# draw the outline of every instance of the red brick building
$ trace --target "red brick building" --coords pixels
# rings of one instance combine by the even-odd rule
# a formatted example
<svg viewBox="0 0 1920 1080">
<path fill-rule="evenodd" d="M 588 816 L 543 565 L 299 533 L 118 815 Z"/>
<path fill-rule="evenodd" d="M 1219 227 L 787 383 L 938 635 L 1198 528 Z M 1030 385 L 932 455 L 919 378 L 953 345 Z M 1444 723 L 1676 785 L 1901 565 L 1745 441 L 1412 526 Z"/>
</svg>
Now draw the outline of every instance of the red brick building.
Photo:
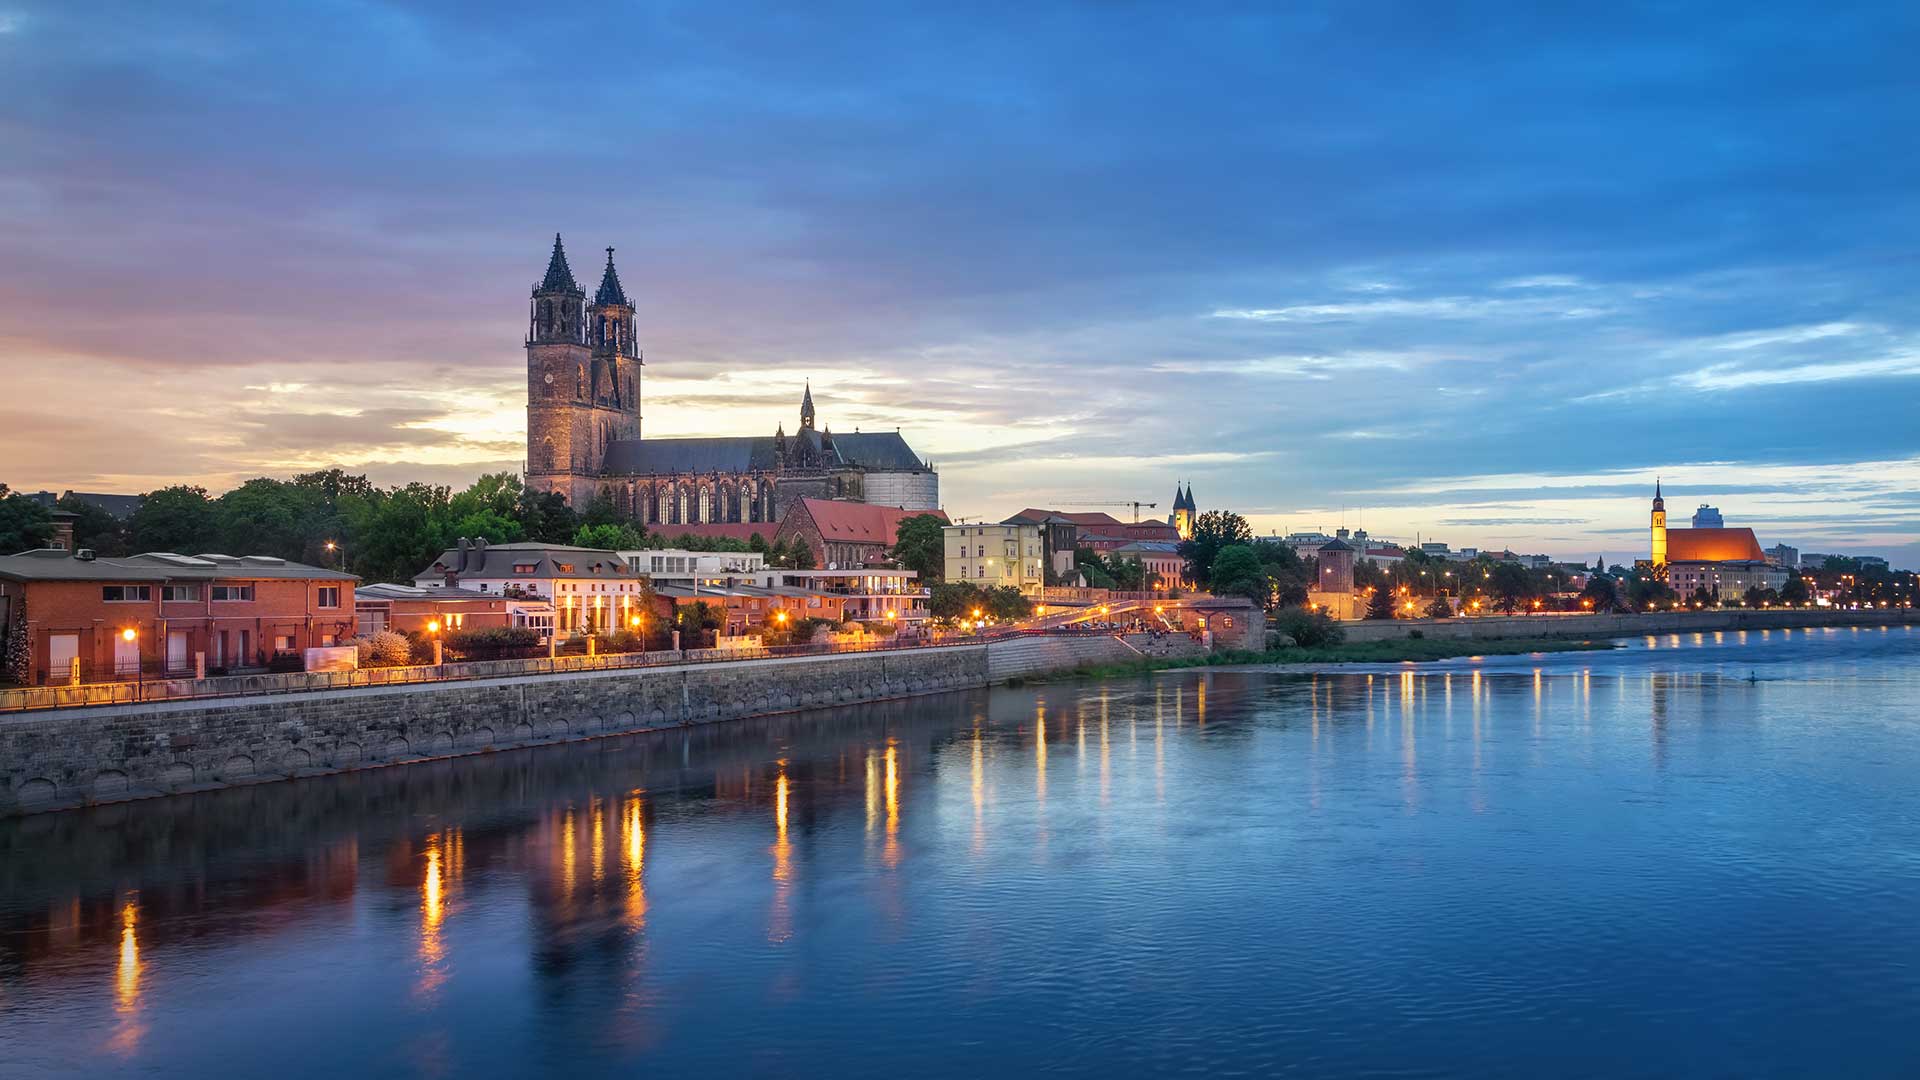
<svg viewBox="0 0 1920 1080">
<path fill-rule="evenodd" d="M 947 522 L 944 512 L 936 510 L 915 510 L 833 500 L 805 498 L 795 501 L 781 521 L 773 542 L 786 545 L 795 537 L 802 539 L 812 551 L 816 567 L 822 568 L 857 568 L 883 557 L 896 541 L 898 525 L 904 519 L 926 514 Z"/>
<path fill-rule="evenodd" d="M 428 632 L 430 622 L 445 630 L 503 628 L 513 624 L 508 599 L 502 595 L 455 587 L 423 588 L 415 585 L 376 584 L 355 589 L 354 604 L 359 636 L 366 636 L 384 629 L 400 633 Z"/>
<path fill-rule="evenodd" d="M 26 678 L 32 683 L 66 682 L 77 669 L 82 682 L 150 675 L 192 676 L 201 657 L 208 672 L 264 667 L 273 656 L 349 640 L 355 634 L 352 575 L 265 556 L 147 554 L 115 559 L 83 557 L 85 553 L 48 549 L 0 557 L 0 642 L 12 642 L 23 631 L 27 647 Z"/>
</svg>

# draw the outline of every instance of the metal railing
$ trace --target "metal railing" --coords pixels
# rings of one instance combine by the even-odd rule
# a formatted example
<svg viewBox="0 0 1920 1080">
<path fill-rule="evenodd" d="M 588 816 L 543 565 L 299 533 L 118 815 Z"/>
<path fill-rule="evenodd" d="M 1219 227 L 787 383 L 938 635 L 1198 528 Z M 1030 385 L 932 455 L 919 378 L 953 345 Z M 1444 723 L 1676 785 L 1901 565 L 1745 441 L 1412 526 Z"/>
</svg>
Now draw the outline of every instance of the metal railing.
<svg viewBox="0 0 1920 1080">
<path fill-rule="evenodd" d="M 947 648 L 985 644 L 987 636 L 973 635 L 902 641 L 890 638 L 862 642 L 751 647 L 736 649 L 693 649 L 479 661 L 456 661 L 438 665 L 416 665 L 331 672 L 307 672 L 217 677 L 203 679 L 158 677 L 106 682 L 0 688 L 0 714 L 68 708 L 342 690 L 514 677 L 721 663 L 783 658 Z"/>
</svg>

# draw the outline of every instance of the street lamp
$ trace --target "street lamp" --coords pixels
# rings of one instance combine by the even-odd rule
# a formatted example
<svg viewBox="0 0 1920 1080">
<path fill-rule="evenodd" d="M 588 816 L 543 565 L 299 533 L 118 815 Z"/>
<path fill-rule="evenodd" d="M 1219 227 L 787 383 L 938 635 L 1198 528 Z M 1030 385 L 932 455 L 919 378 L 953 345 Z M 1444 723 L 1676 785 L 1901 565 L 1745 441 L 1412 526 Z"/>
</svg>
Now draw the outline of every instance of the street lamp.
<svg viewBox="0 0 1920 1080">
<path fill-rule="evenodd" d="M 121 636 L 124 641 L 135 644 L 134 661 L 136 679 L 136 700 L 143 698 L 143 675 L 138 644 L 138 629 L 130 626 L 122 630 Z"/>
<path fill-rule="evenodd" d="M 437 667 L 443 664 L 443 644 L 439 636 L 442 624 L 439 619 L 430 619 L 427 625 L 427 630 L 433 641 L 434 653 L 434 663 Z"/>
</svg>

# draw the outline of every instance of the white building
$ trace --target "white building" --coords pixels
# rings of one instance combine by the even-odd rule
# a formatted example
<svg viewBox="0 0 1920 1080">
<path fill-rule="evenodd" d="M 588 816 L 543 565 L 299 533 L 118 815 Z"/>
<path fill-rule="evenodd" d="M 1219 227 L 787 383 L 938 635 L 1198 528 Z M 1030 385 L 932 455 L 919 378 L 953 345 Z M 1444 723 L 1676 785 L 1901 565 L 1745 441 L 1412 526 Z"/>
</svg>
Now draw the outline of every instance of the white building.
<svg viewBox="0 0 1920 1080">
<path fill-rule="evenodd" d="M 463 538 L 458 547 L 446 551 L 414 579 L 414 584 L 424 589 L 455 587 L 552 604 L 554 628 L 563 635 L 590 630 L 600 632 L 623 625 L 633 616 L 642 581 L 618 552 L 533 542 L 490 545 L 483 540 L 469 542 Z M 516 623 L 528 612 L 516 612 Z"/>
<path fill-rule="evenodd" d="M 1668 564 L 1668 585 L 1682 601 L 1689 600 L 1702 588 L 1717 600 L 1728 601 L 1741 599 L 1750 591 L 1766 589 L 1780 590 L 1786 583 L 1789 571 L 1770 562 L 1752 560 L 1712 562 L 1681 562 Z"/>
</svg>

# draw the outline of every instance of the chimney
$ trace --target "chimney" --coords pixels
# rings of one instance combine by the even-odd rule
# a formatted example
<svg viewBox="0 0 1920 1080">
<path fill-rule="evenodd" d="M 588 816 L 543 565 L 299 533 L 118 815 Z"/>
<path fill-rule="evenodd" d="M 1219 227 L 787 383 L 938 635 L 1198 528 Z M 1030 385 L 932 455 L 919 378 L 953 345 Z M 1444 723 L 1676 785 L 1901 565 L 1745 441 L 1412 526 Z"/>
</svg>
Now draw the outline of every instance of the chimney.
<svg viewBox="0 0 1920 1080">
<path fill-rule="evenodd" d="M 461 536 L 457 542 L 458 557 L 455 569 L 456 573 L 464 572 L 468 567 L 470 546 L 468 538 Z"/>
<path fill-rule="evenodd" d="M 56 510 L 50 514 L 54 531 L 49 543 L 50 548 L 69 551 L 74 550 L 74 525 L 78 515 L 70 511 Z"/>
<path fill-rule="evenodd" d="M 483 537 L 476 537 L 472 542 L 472 552 L 471 569 L 476 572 L 482 572 L 485 568 L 485 557 L 488 541 Z"/>
</svg>

